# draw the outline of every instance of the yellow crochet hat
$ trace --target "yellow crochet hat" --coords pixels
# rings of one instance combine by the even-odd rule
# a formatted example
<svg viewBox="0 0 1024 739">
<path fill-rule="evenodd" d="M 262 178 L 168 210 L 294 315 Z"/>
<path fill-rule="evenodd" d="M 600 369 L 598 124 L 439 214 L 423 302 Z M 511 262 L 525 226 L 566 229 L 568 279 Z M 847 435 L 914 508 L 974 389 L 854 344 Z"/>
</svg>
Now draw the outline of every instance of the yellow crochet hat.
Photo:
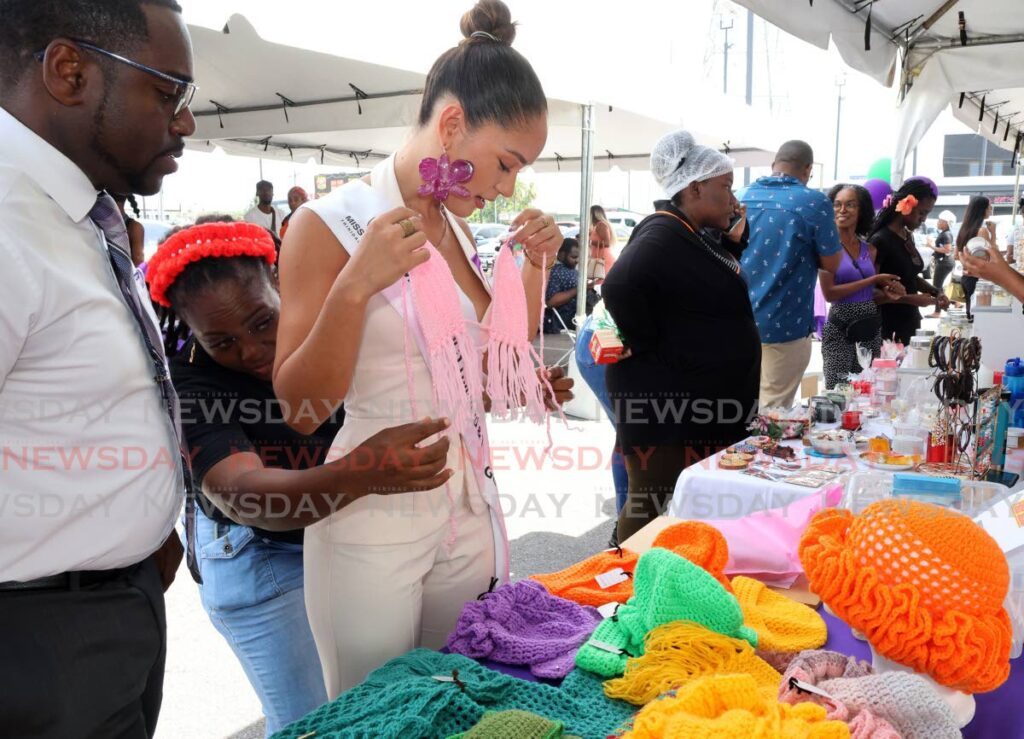
<svg viewBox="0 0 1024 739">
<path fill-rule="evenodd" d="M 737 576 L 732 579 L 733 592 L 739 602 L 744 615 L 744 623 L 758 634 L 758 648 L 767 650 L 786 652 L 798 652 L 808 649 L 816 649 L 824 645 L 827 639 L 827 627 L 821 616 L 814 610 L 807 606 L 769 589 L 762 582 L 743 576 Z"/>
<path fill-rule="evenodd" d="M 704 676 L 715 674 L 747 674 L 754 678 L 756 684 L 766 698 L 777 698 L 781 678 L 781 674 L 755 654 L 754 650 L 747 641 L 726 636 L 690 622 L 676 621 L 655 628 L 646 636 L 644 656 L 628 660 L 623 677 L 604 682 L 604 693 L 610 698 L 623 700 L 636 705 L 646 705 L 664 693 L 680 688 Z"/>
<path fill-rule="evenodd" d="M 826 719 L 825 709 L 815 704 L 803 703 L 793 706 L 764 697 L 758 688 L 755 679 L 749 675 L 721 675 L 702 678 L 679 690 L 676 694 L 649 704 L 636 715 L 630 728 L 623 736 L 633 739 L 747 739 L 849 739 L 850 731 L 844 722 Z"/>
</svg>

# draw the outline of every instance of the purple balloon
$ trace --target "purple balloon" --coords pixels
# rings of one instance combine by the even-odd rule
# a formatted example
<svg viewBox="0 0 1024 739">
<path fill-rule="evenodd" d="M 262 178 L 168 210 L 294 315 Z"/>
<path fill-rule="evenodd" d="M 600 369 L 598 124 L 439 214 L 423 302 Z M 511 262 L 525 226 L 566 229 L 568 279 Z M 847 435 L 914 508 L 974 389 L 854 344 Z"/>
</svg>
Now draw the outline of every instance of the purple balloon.
<svg viewBox="0 0 1024 739">
<path fill-rule="evenodd" d="M 918 175 L 909 178 L 905 181 L 921 181 L 928 185 L 934 197 L 938 199 L 939 193 L 939 189 L 934 181 L 927 177 Z"/>
<path fill-rule="evenodd" d="M 880 210 L 883 206 L 884 199 L 893 193 L 893 189 L 890 184 L 880 179 L 871 179 L 862 184 L 870 193 L 873 205 L 876 211 Z"/>
</svg>

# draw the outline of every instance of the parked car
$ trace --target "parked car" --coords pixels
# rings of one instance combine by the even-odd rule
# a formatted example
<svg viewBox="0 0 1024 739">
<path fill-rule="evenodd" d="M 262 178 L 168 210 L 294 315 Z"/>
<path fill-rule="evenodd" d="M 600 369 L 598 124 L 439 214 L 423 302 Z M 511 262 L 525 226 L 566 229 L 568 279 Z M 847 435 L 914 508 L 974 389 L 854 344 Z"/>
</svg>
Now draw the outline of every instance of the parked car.
<svg viewBox="0 0 1024 739">
<path fill-rule="evenodd" d="M 506 224 L 490 223 L 479 224 L 469 223 L 470 230 L 473 234 L 481 264 L 485 272 L 489 272 L 493 265 L 497 252 L 508 233 L 509 228 Z"/>
</svg>

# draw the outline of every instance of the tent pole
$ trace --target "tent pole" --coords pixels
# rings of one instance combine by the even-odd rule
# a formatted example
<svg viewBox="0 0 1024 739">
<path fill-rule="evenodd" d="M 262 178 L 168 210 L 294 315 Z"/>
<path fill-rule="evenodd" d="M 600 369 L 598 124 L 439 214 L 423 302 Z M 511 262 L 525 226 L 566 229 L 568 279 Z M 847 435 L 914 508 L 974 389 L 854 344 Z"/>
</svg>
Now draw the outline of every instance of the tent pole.
<svg viewBox="0 0 1024 739">
<path fill-rule="evenodd" d="M 581 106 L 581 155 L 580 230 L 578 238 L 580 254 L 578 271 L 576 323 L 577 327 L 583 324 L 586 314 L 587 276 L 588 272 L 590 209 L 593 197 L 593 141 L 595 130 L 592 104 L 585 104 Z"/>
</svg>

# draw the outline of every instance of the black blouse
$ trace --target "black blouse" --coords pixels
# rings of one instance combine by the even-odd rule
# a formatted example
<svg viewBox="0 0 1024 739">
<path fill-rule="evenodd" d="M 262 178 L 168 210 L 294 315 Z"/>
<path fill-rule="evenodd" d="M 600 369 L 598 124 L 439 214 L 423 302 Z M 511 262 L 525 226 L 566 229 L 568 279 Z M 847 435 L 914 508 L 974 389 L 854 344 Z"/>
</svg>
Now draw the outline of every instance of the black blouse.
<svg viewBox="0 0 1024 739">
<path fill-rule="evenodd" d="M 170 362 L 172 380 L 181 402 L 182 429 L 191 459 L 194 483 L 204 509 L 212 520 L 222 523 L 233 523 L 200 492 L 203 478 L 217 463 L 237 453 L 250 452 L 259 454 L 265 467 L 299 470 L 321 465 L 343 421 L 344 412 L 340 409 L 310 436 L 297 433 L 287 424 L 270 382 L 220 366 L 192 338 Z M 303 529 L 281 532 L 253 528 L 266 539 L 299 543 L 303 541 Z"/>
<path fill-rule="evenodd" d="M 680 444 L 707 449 L 730 445 L 747 436 L 746 427 L 756 407 L 759 390 L 761 347 L 745 281 L 736 269 L 735 250 L 727 250 L 706 235 L 697 235 L 677 219 L 685 216 L 667 201 L 658 201 L 655 209 L 673 213 L 676 217 L 653 214 L 638 225 L 602 287 L 603 298 L 632 356 L 607 368 L 606 379 L 620 443 L 625 453 L 660 444 Z"/>
<path fill-rule="evenodd" d="M 868 240 L 877 250 L 878 273 L 896 274 L 908 294 L 919 294 L 918 283 L 919 277 L 925 265 L 911 237 L 902 238 L 888 228 L 883 228 Z M 907 343 L 921 325 L 921 315 L 919 307 L 910 304 L 888 303 L 879 306 L 882 319 L 882 339 L 890 339 L 895 335 L 902 343 Z"/>
</svg>

